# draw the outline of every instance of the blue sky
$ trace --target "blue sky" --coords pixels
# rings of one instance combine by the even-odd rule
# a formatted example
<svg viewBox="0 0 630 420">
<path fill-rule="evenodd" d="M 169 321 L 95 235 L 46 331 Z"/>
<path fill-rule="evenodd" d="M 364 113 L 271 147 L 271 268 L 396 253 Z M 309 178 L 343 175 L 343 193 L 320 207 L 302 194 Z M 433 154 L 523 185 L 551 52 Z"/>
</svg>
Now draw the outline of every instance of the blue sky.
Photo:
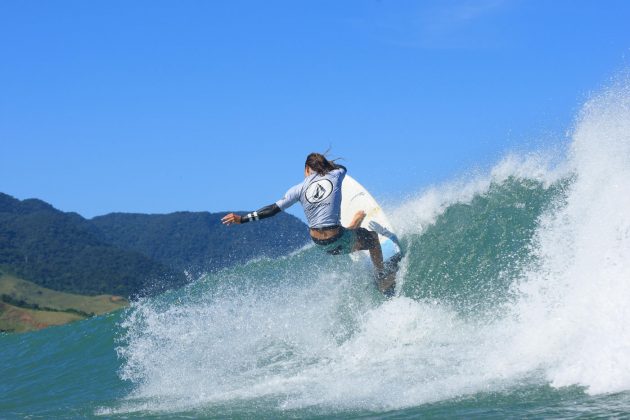
<svg viewBox="0 0 630 420">
<path fill-rule="evenodd" d="M 195 211 L 252 210 L 275 201 L 292 185 L 301 180 L 305 155 L 332 147 L 332 155 L 345 157 L 344 164 L 378 198 L 391 201 L 475 169 L 487 167 L 509 152 L 533 150 L 562 142 L 583 102 L 617 73 L 628 68 L 630 48 L 630 1 L 463 1 L 59 1 L 2 1 L 0 5 L 0 191 L 21 198 L 40 197 L 64 211 L 75 211 L 87 217 L 115 211 L 157 213 L 185 210 Z"/>
</svg>

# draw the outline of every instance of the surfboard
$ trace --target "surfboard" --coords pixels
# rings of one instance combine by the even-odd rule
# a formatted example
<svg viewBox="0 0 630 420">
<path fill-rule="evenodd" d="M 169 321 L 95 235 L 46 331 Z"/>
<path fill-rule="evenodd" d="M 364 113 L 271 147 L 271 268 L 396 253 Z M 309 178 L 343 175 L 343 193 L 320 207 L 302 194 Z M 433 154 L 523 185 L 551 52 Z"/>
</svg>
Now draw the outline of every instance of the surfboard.
<svg viewBox="0 0 630 420">
<path fill-rule="evenodd" d="M 385 265 L 390 269 L 397 270 L 400 261 L 403 255 L 399 241 L 393 230 L 392 226 L 385 213 L 381 207 L 371 194 L 360 183 L 350 176 L 345 175 L 342 185 L 341 220 L 342 226 L 349 226 L 356 212 L 361 210 L 365 212 L 366 216 L 360 226 L 364 228 L 378 233 L 383 255 Z M 368 254 L 368 251 L 362 251 L 363 253 Z"/>
</svg>

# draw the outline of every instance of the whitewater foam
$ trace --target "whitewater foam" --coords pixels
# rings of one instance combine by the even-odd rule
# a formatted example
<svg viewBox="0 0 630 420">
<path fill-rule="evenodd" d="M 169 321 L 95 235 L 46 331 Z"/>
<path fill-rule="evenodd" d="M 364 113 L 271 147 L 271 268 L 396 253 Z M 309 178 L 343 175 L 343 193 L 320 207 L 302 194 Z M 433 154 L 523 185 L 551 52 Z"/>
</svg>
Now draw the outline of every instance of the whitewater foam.
<svg viewBox="0 0 630 420">
<path fill-rule="evenodd" d="M 520 288 L 523 298 L 515 310 L 520 319 L 519 334 L 541 344 L 539 349 L 531 348 L 528 357 L 547 365 L 547 377 L 554 386 L 582 385 L 592 393 L 616 392 L 630 388 L 630 309 L 627 302 L 630 295 L 630 158 L 630 93 L 627 87 L 617 86 L 586 104 L 577 124 L 569 157 L 576 178 L 568 192 L 565 203 L 541 221 L 535 247 L 539 264 L 528 273 Z"/>
</svg>

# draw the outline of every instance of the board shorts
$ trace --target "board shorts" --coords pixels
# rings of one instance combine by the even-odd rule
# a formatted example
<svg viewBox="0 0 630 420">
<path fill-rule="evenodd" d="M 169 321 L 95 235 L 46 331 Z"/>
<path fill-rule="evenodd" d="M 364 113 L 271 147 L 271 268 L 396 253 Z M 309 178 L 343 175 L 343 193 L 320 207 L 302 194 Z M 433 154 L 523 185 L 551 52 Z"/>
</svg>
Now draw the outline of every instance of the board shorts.
<svg viewBox="0 0 630 420">
<path fill-rule="evenodd" d="M 339 227 L 339 233 L 331 238 L 323 240 L 312 238 L 313 242 L 323 251 L 332 255 L 338 255 L 349 254 L 353 251 L 358 240 L 360 240 L 363 246 L 356 250 L 367 250 L 373 248 L 378 241 L 373 234 L 373 233 L 364 228 L 350 229 Z"/>
</svg>

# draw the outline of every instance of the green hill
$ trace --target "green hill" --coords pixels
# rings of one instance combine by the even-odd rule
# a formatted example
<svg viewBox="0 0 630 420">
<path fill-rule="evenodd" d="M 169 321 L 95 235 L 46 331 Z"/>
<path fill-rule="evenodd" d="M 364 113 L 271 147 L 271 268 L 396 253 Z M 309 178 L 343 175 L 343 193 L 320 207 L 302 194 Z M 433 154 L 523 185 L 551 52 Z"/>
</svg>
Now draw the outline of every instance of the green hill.
<svg viewBox="0 0 630 420">
<path fill-rule="evenodd" d="M 309 241 L 306 225 L 293 216 L 282 213 L 273 218 L 236 227 L 226 227 L 219 220 L 224 213 L 186 212 L 158 215 L 114 213 L 88 220 L 75 213 L 65 213 L 38 199 L 19 200 L 0 192 L 0 269 L 41 286 L 58 291 L 90 295 L 101 294 L 115 294 L 127 297 L 139 293 L 150 293 L 186 283 L 185 270 L 193 274 L 219 269 L 260 256 L 276 257 L 298 249 Z"/>
<path fill-rule="evenodd" d="M 85 296 L 54 291 L 5 273 L 0 272 L 0 331 L 15 332 L 21 332 L 44 328 L 53 325 L 59 325 L 116 310 L 128 305 L 127 300 L 119 296 L 106 295 L 92 296 Z"/>
<path fill-rule="evenodd" d="M 65 213 L 55 209 L 45 202 L 33 199 L 21 201 L 0 192 L 0 268 L 37 284 L 54 290 L 91 295 L 107 293 L 128 296 L 165 282 L 171 285 L 183 284 L 185 280 L 184 276 L 172 269 L 137 252 L 122 249 L 99 238 L 99 233 L 90 222 L 75 213 Z"/>
</svg>

